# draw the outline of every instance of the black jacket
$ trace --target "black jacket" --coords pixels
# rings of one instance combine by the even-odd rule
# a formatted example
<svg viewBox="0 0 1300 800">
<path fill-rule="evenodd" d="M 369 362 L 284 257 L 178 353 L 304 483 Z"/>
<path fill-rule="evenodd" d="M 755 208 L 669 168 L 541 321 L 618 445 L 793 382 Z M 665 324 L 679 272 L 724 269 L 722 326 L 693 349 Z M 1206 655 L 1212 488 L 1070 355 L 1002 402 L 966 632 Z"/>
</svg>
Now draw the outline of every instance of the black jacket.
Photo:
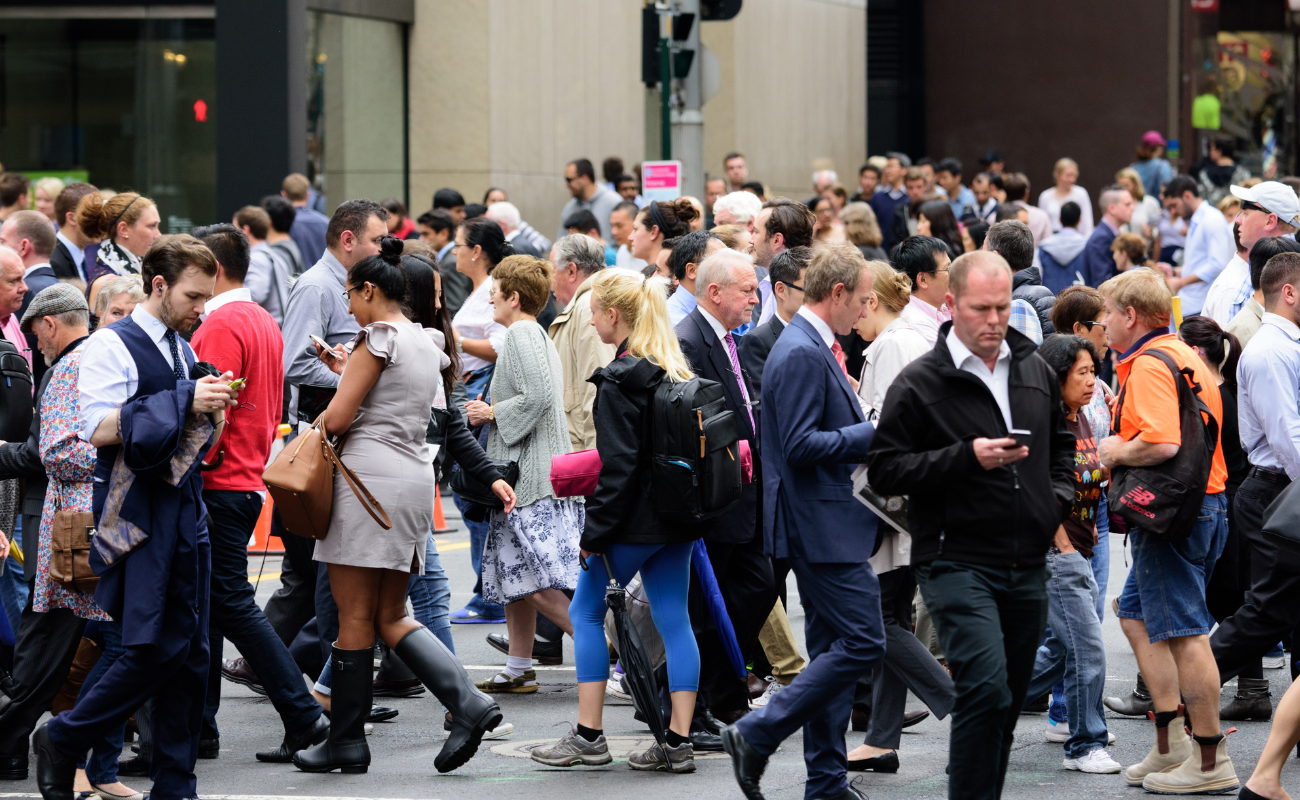
<svg viewBox="0 0 1300 800">
<path fill-rule="evenodd" d="M 447 409 L 448 415 L 447 428 L 443 445 L 435 458 L 435 463 L 441 472 L 450 473 L 445 467 L 446 459 L 449 455 L 460 468 L 485 485 L 490 485 L 496 480 L 502 477 L 492 464 L 476 438 L 469 430 L 466 420 L 460 407 L 454 402 L 449 402 Z"/>
<path fill-rule="evenodd" d="M 885 495 L 908 495 L 913 565 L 941 559 L 1000 567 L 1032 567 L 1044 564 L 1046 552 L 1073 499 L 1075 440 L 1065 427 L 1064 411 L 1056 375 L 1037 354 L 1033 341 L 1012 328 L 1006 332 L 1012 355 L 1008 385 L 1013 426 L 1032 431 L 1029 457 L 1014 464 L 989 470 L 982 469 L 973 452 L 973 438 L 999 438 L 1007 436 L 1007 426 L 991 392 L 977 376 L 956 368 L 945 340 L 953 323 L 947 321 L 940 329 L 935 348 L 906 367 L 889 388 L 866 462 L 873 488 Z"/>
<path fill-rule="evenodd" d="M 54 269 L 50 266 L 44 266 L 34 269 L 30 275 L 25 276 L 24 280 L 28 288 L 18 314 L 20 321 L 36 295 L 45 289 L 59 282 Z M 37 338 L 33 332 L 25 335 L 29 347 L 33 355 L 32 364 L 33 384 L 39 386 L 47 368 L 44 358 L 39 354 Z"/>
<path fill-rule="evenodd" d="M 753 387 L 755 401 L 761 396 L 761 384 L 764 365 L 776 341 L 786 325 L 776 313 L 769 320 L 742 337 L 738 343 L 739 356 L 744 370 Z"/>
<path fill-rule="evenodd" d="M 82 276 L 78 269 L 76 261 L 62 240 L 56 240 L 56 247 L 50 258 L 50 263 L 53 271 L 57 278 L 82 280 Z"/>
<path fill-rule="evenodd" d="M 748 440 L 755 467 L 760 463 L 758 437 L 754 425 L 758 424 L 758 407 L 752 407 L 753 417 L 746 413 L 745 402 L 725 342 L 719 339 L 704 315 L 705 311 L 698 306 L 674 328 L 682 351 L 696 375 L 707 380 L 718 382 L 723 388 L 726 406 L 736 417 L 738 438 Z M 706 538 L 711 542 L 739 544 L 749 542 L 761 529 L 757 521 L 757 511 L 761 506 L 759 495 L 760 478 L 742 485 L 741 498 L 735 507 L 718 517 L 716 523 Z M 751 382 L 746 379 L 745 386 L 750 399 L 758 397 L 757 390 Z"/>
<path fill-rule="evenodd" d="M 606 367 L 596 370 L 589 379 L 597 388 L 593 411 L 601 469 L 595 493 L 586 499 L 585 524 L 580 547 L 594 553 L 606 553 L 610 544 L 669 544 L 692 541 L 705 535 L 712 526 L 712 522 L 694 526 L 661 524 L 654 508 L 649 473 L 651 454 L 646 416 L 656 388 L 664 376 L 664 371 L 650 362 L 627 354 L 620 348 L 619 356 Z"/>
<path fill-rule="evenodd" d="M 1044 338 L 1055 332 L 1050 319 L 1055 300 L 1055 296 L 1050 289 L 1042 285 L 1041 269 L 1036 266 L 1031 266 L 1012 274 L 1012 298 L 1025 300 L 1036 310 Z"/>
</svg>

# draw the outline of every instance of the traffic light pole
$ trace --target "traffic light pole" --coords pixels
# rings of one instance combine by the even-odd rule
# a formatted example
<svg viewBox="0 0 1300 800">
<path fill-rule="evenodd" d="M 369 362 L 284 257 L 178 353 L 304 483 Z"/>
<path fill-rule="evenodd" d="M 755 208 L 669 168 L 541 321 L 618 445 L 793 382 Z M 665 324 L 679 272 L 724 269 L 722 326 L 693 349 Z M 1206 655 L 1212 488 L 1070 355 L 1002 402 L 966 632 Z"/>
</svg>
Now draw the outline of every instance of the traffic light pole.
<svg viewBox="0 0 1300 800">
<path fill-rule="evenodd" d="M 704 198 L 704 120 L 701 108 L 703 100 L 702 65 L 700 34 L 702 19 L 700 0 L 677 0 L 677 10 L 681 17 L 692 20 L 685 38 L 678 41 L 683 57 L 674 63 L 674 73 L 679 80 L 680 98 L 673 121 L 674 158 L 682 163 L 682 193 L 700 199 Z M 682 75 L 682 66 L 688 67 Z"/>
<path fill-rule="evenodd" d="M 671 92 L 671 54 L 669 38 L 661 35 L 659 42 L 660 88 L 661 134 L 661 160 L 672 160 Z M 661 18 L 661 29 L 667 24 Z"/>
</svg>

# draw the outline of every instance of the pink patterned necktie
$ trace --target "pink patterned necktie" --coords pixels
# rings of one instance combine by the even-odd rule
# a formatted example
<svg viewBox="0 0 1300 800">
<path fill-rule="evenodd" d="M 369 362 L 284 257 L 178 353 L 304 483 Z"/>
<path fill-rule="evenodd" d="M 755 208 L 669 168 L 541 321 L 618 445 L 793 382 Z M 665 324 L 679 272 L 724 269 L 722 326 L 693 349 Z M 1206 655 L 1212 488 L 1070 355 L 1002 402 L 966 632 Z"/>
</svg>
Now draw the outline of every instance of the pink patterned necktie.
<svg viewBox="0 0 1300 800">
<path fill-rule="evenodd" d="M 744 383 L 738 358 L 738 354 L 733 335 L 729 331 L 724 338 L 726 343 L 733 371 L 738 383 L 742 396 L 746 403 L 745 407 L 751 423 L 751 430 L 754 430 L 754 421 L 751 408 L 749 404 L 750 398 Z"/>
<path fill-rule="evenodd" d="M 847 378 L 849 375 L 846 363 L 846 356 L 843 351 L 842 347 L 838 341 L 834 341 L 831 347 L 832 352 L 837 362 Z"/>
</svg>

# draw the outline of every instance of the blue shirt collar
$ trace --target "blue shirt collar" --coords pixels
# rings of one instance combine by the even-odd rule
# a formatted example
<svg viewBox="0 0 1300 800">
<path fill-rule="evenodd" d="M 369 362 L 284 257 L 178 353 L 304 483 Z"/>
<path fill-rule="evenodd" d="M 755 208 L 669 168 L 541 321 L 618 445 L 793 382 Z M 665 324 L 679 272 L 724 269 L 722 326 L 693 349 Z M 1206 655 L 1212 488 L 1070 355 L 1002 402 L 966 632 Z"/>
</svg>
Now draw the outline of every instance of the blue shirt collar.
<svg viewBox="0 0 1300 800">
<path fill-rule="evenodd" d="M 1156 329 L 1143 336 L 1121 355 L 1119 360 L 1122 361 L 1137 353 L 1140 350 L 1150 341 L 1158 337 L 1166 335 L 1170 332 L 1166 329 Z"/>
</svg>

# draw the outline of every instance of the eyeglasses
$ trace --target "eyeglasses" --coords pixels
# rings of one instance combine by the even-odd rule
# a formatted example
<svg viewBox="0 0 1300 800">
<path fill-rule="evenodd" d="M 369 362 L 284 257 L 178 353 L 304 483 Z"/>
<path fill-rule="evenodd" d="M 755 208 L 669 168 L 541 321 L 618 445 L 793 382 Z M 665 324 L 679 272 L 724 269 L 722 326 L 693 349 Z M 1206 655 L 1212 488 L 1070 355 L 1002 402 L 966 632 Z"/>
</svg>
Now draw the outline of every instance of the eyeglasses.
<svg viewBox="0 0 1300 800">
<path fill-rule="evenodd" d="M 358 286 L 351 287 L 344 290 L 341 295 L 345 302 L 350 302 L 350 292 L 353 291 L 364 288 L 365 284 L 363 282 L 363 285 L 358 287 Z"/>
<path fill-rule="evenodd" d="M 804 287 L 799 286 L 799 285 L 782 281 L 776 281 L 790 288 L 795 289 L 802 292 L 805 291 Z"/>
<path fill-rule="evenodd" d="M 950 268 L 946 268 L 942 269 L 927 271 L 931 274 L 936 274 L 946 273 L 950 272 Z"/>
<path fill-rule="evenodd" d="M 1106 331 L 1106 326 L 1103 322 L 1088 320 L 1086 320 L 1081 322 L 1089 332 L 1095 327 L 1100 327 L 1104 331 Z"/>
</svg>

